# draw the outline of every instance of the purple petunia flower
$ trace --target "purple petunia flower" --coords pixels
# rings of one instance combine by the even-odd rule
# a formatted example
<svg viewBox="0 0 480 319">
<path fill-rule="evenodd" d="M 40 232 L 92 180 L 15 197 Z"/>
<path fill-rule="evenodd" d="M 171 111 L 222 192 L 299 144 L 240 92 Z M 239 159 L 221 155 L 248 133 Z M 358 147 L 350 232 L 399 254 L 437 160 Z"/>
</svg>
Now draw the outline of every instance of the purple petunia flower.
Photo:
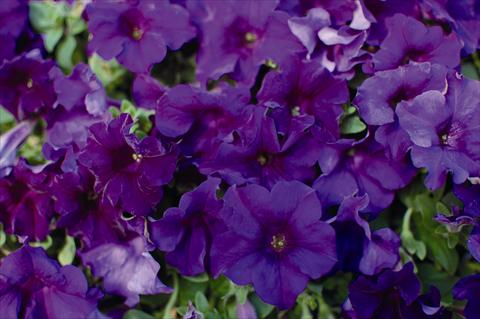
<svg viewBox="0 0 480 319">
<path fill-rule="evenodd" d="M 203 2 L 207 14 L 197 19 L 201 34 L 200 49 L 197 59 L 197 77 L 201 83 L 206 83 L 209 78 L 215 80 L 227 73 L 235 80 L 247 84 L 253 84 L 259 67 L 267 61 L 271 60 L 278 65 L 283 66 L 283 62 L 294 54 L 304 51 L 302 46 L 289 30 L 287 23 L 288 15 L 284 12 L 274 10 L 277 4 L 275 0 L 257 1 L 253 0 L 237 1 L 232 0 L 220 1 L 211 1 L 205 0 Z"/>
<path fill-rule="evenodd" d="M 185 156 L 192 157 L 197 160 L 207 156 L 215 151 L 221 141 L 229 137 L 238 126 L 246 122 L 253 112 L 253 107 L 248 104 L 249 95 L 247 90 L 224 87 L 220 92 L 209 92 L 186 85 L 179 85 L 168 91 L 159 101 L 156 112 L 156 128 L 163 135 L 170 138 L 181 138 L 179 145 L 181 151 Z"/>
<path fill-rule="evenodd" d="M 413 271 L 413 263 L 408 263 L 399 271 L 387 270 L 375 277 L 369 277 L 361 276 L 349 285 L 349 299 L 354 311 L 359 319 L 386 318 L 406 318 L 408 307 L 414 303 L 420 293 L 421 287 L 420 282 L 415 275 Z"/>
<path fill-rule="evenodd" d="M 46 189 L 45 184 L 47 180 L 47 173 L 43 172 L 35 173 L 22 158 L 14 168 L 10 176 L 0 179 L 0 218 L 7 233 L 31 237 L 31 239 L 36 239 L 43 240 L 48 235 L 50 221 L 53 215 L 53 207 L 51 198 Z"/>
<path fill-rule="evenodd" d="M 452 292 L 455 299 L 467 300 L 467 304 L 464 310 L 464 313 L 467 319 L 477 319 L 480 312 L 480 305 L 478 302 L 478 297 L 480 294 L 480 274 L 476 274 L 464 278 L 457 282 L 453 288 Z"/>
<path fill-rule="evenodd" d="M 52 108 L 56 100 L 52 82 L 49 75 L 50 70 L 54 67 L 54 62 L 49 60 L 43 60 L 40 55 L 39 51 L 36 50 L 20 55 L 10 61 L 6 61 L 0 65 L 0 105 L 2 105 L 18 120 L 28 118 L 47 111 Z"/>
<path fill-rule="evenodd" d="M 332 225 L 336 233 L 336 240 L 337 252 L 339 263 L 339 268 L 344 271 L 359 271 L 367 275 L 373 275 L 378 273 L 385 268 L 394 268 L 400 259 L 399 255 L 400 239 L 397 234 L 388 228 L 379 229 L 373 232 L 371 231 L 367 221 L 359 215 L 359 211 L 367 207 L 368 203 L 368 195 L 360 197 L 347 197 L 341 204 Z"/>
<path fill-rule="evenodd" d="M 10 0 L 0 2 L 0 20 L 2 23 L 0 26 L 0 40 L 2 44 L 0 48 L 0 64 L 5 60 L 11 59 L 15 56 L 16 46 L 16 41 L 20 36 L 28 20 L 28 4 L 26 1 L 16 0 Z"/>
<path fill-rule="evenodd" d="M 355 0 L 346 0 L 342 1 L 332 0 L 281 0 L 277 8 L 287 12 L 290 14 L 298 16 L 305 16 L 311 9 L 318 8 L 322 8 L 328 12 L 334 25 L 342 25 L 353 19 L 356 6 Z"/>
<path fill-rule="evenodd" d="M 317 279 L 330 271 L 337 261 L 335 250 L 335 232 L 331 226 L 321 220 L 321 205 L 314 191 L 302 183 L 296 182 L 280 182 L 273 187 L 271 192 L 258 185 L 250 185 L 243 187 L 232 186 L 224 195 L 224 209 L 219 213 L 228 230 L 214 236 L 211 253 L 212 271 L 214 275 L 224 274 L 237 284 L 242 285 L 252 283 L 257 294 L 265 301 L 283 309 L 292 307 L 298 295 L 306 288 L 309 278 Z"/>
<path fill-rule="evenodd" d="M 353 67 L 370 59 L 370 54 L 362 50 L 362 48 L 368 33 L 364 30 L 369 29 L 370 23 L 363 15 L 362 7 L 359 3 L 355 16 L 349 26 L 344 25 L 339 27 L 332 25 L 329 13 L 322 7 L 311 9 L 305 17 L 293 17 L 289 19 L 288 24 L 291 31 L 297 37 L 307 50 L 307 59 L 317 59 L 321 65 L 338 76 L 344 78 L 351 79 L 355 74 Z"/>
<path fill-rule="evenodd" d="M 371 139 L 371 137 L 357 142 L 349 140 L 340 140 L 335 143 L 323 145 L 319 163 L 323 173 L 315 182 L 313 186 L 316 190 L 324 207 L 329 207 L 340 204 L 344 198 L 357 193 L 361 196 L 366 193 L 370 200 L 369 205 L 361 212 L 377 213 L 390 205 L 394 198 L 395 191 L 407 185 L 413 178 L 416 172 L 409 162 L 403 161 L 392 161 L 386 157 L 383 147 Z"/>
<path fill-rule="evenodd" d="M 66 228 L 70 235 L 80 238 L 84 244 L 84 248 L 90 249 L 99 245 L 107 243 L 114 243 L 121 242 L 131 234 L 128 230 L 127 223 L 121 219 L 121 211 L 107 204 L 102 204 L 97 194 L 94 190 L 95 177 L 83 166 L 79 166 L 76 173 L 70 172 L 55 176 L 52 182 L 51 190 L 55 197 L 55 211 L 61 215 L 57 222 L 57 227 Z"/>
<path fill-rule="evenodd" d="M 423 0 L 422 3 L 426 8 L 425 8 L 432 16 L 441 21 L 444 21 L 448 23 L 462 41 L 464 45 L 463 49 L 467 54 L 471 54 L 480 47 L 480 7 L 477 1 L 438 0 Z"/>
<path fill-rule="evenodd" d="M 194 190 L 183 195 L 178 208 L 171 208 L 167 209 L 162 219 L 152 222 L 149 229 L 151 239 L 159 249 L 166 252 L 166 259 L 167 263 L 179 269 L 180 273 L 187 276 L 197 275 L 205 271 L 205 258 L 208 258 L 211 241 L 210 231 L 214 226 L 215 221 L 218 217 L 218 213 L 222 206 L 222 202 L 216 198 L 216 193 L 222 180 L 215 178 L 210 178 L 201 184 Z"/>
<path fill-rule="evenodd" d="M 53 68 L 50 74 L 54 82 L 54 89 L 57 96 L 57 107 L 46 114 L 47 128 L 47 137 L 46 142 L 56 149 L 61 148 L 67 148 L 71 145 L 76 150 L 85 146 L 88 134 L 88 127 L 97 122 L 108 119 L 110 114 L 107 111 L 106 93 L 100 82 L 87 64 L 77 64 L 69 77 L 66 77 L 59 68 Z"/>
<path fill-rule="evenodd" d="M 338 139 L 340 135 L 339 124 L 339 119 L 343 111 L 342 105 L 348 101 L 349 95 L 346 80 L 334 78 L 329 71 L 322 67 L 319 61 L 302 61 L 299 59 L 292 59 L 281 70 L 269 72 L 265 77 L 261 88 L 257 96 L 259 103 L 264 104 L 271 102 L 275 102 L 284 107 L 281 113 L 275 117 L 279 122 L 279 129 L 283 131 L 286 125 L 284 122 L 290 122 L 291 118 L 297 116 L 305 114 L 315 117 L 315 124 L 311 131 L 317 136 L 327 136 L 332 141 Z"/>
<path fill-rule="evenodd" d="M 148 136 L 140 140 L 133 134 L 129 132 L 133 122 L 129 114 L 121 114 L 120 117 L 107 123 L 102 122 L 93 124 L 90 128 L 90 135 L 86 146 L 79 155 L 79 162 L 92 171 L 96 178 L 95 190 L 100 194 L 102 201 L 121 208 L 135 215 L 147 215 L 161 199 L 163 194 L 162 187 L 172 179 L 176 164 L 177 155 L 175 151 L 167 151 L 156 138 Z"/>
<path fill-rule="evenodd" d="M 401 65 L 406 64 L 410 61 L 417 62 L 429 62 L 443 65 L 449 68 L 454 68 L 460 63 L 460 55 L 461 45 L 454 32 L 447 36 L 445 36 L 440 26 L 427 27 L 419 21 L 413 18 L 401 14 L 397 14 L 392 17 L 387 19 L 386 23 L 389 33 L 382 43 L 379 51 L 374 54 L 373 59 L 374 66 L 376 71 L 383 70 L 394 69 Z"/>
<path fill-rule="evenodd" d="M 55 260 L 49 258 L 43 249 L 25 246 L 2 259 L 0 267 L 0 306 L 3 318 L 92 318 L 96 318 L 100 315 L 96 307 L 97 301 L 102 295 L 95 289 L 89 290 L 87 281 L 80 269 L 70 265 L 61 267 Z"/>
<path fill-rule="evenodd" d="M 452 173 L 454 183 L 458 184 L 462 183 L 470 176 L 480 176 L 480 98 L 478 94 L 480 87 L 480 82 L 462 78 L 458 74 L 449 76 L 448 91 L 446 97 L 437 91 L 428 91 L 418 96 L 410 102 L 403 102 L 398 105 L 396 111 L 399 118 L 401 127 L 408 133 L 413 143 L 411 154 L 413 164 L 417 167 L 426 167 L 429 173 L 424 183 L 431 189 L 439 189 L 444 183 L 448 172 Z"/>
<path fill-rule="evenodd" d="M 417 1 L 393 0 L 384 0 L 380 1 L 374 0 L 362 0 L 363 11 L 366 17 L 371 23 L 367 40 L 367 43 L 371 45 L 379 45 L 388 34 L 388 26 L 387 19 L 397 14 L 401 14 L 415 18 L 420 18 L 420 12 Z"/>
<path fill-rule="evenodd" d="M 103 287 L 107 292 L 120 295 L 126 297 L 125 304 L 131 307 L 135 305 L 139 302 L 139 294 L 150 294 L 169 293 L 173 290 L 166 286 L 159 280 L 157 276 L 160 266 L 149 253 L 145 251 L 145 243 L 143 237 L 137 237 L 132 239 L 127 244 L 120 244 L 110 243 L 101 245 L 93 249 L 81 254 L 83 263 L 91 267 L 94 275 L 103 278 Z"/>
<path fill-rule="evenodd" d="M 418 95 L 429 90 L 437 90 L 441 92 L 446 92 L 447 88 L 447 71 L 443 66 L 427 63 L 412 63 L 393 70 L 381 71 L 375 73 L 375 75 L 365 80 L 358 90 L 354 102 L 357 107 L 362 118 L 367 124 L 380 126 L 375 133 L 375 139 L 387 149 L 389 155 L 394 159 L 402 159 L 412 144 L 406 132 L 399 127 L 398 119 L 395 113 L 395 109 L 398 103 L 402 101 L 410 101 Z"/>
<path fill-rule="evenodd" d="M 195 36 L 195 29 L 190 25 L 188 13 L 185 9 L 178 5 L 171 4 L 167 1 L 141 0 L 120 1 L 112 0 L 94 1 L 86 6 L 89 30 L 93 36 L 89 44 L 89 50 L 98 53 L 102 58 L 109 60 L 115 57 L 123 65 L 131 71 L 140 73 L 147 72 L 154 63 L 161 62 L 167 53 L 167 46 L 173 50 L 177 50 L 186 42 Z"/>
<path fill-rule="evenodd" d="M 316 175 L 315 165 L 319 159 L 320 146 L 307 130 L 312 124 L 311 118 L 305 117 L 293 118 L 290 132 L 279 132 L 273 119 L 264 114 L 264 109 L 258 109 L 254 117 L 247 123 L 237 130 L 238 138 L 223 142 L 209 160 L 201 163 L 199 167 L 201 173 L 208 175 L 218 173 L 228 184 L 258 183 L 270 188 L 278 181 L 287 180 L 297 180 L 305 182 L 312 182 Z"/>
</svg>

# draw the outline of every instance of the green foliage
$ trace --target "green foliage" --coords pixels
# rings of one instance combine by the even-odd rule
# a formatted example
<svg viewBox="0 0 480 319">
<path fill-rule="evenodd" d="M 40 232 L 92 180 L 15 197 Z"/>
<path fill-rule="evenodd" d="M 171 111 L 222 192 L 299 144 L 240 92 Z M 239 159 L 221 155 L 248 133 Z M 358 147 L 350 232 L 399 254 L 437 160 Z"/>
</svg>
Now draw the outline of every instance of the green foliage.
<svg viewBox="0 0 480 319">
<path fill-rule="evenodd" d="M 58 255 L 58 261 L 59 261 L 61 265 L 68 265 L 72 263 L 75 257 L 76 251 L 76 245 L 73 237 L 67 236 L 66 236 L 64 245 L 60 251 Z"/>
<path fill-rule="evenodd" d="M 346 108 L 342 117 L 341 124 L 341 133 L 344 134 L 357 134 L 363 132 L 367 127 L 365 123 L 361 120 L 356 111 L 355 107 L 351 106 L 346 107 Z"/>
<path fill-rule="evenodd" d="M 30 21 L 35 30 L 43 36 L 45 48 L 50 53 L 55 53 L 56 60 L 59 66 L 66 70 L 71 70 L 74 64 L 72 60 L 77 44 L 75 36 L 79 35 L 86 30 L 86 24 L 81 17 L 84 7 L 81 1 L 76 2 L 71 6 L 64 2 L 56 2 L 48 0 L 42 1 L 33 1 L 29 2 L 30 9 L 29 11 Z"/>
</svg>

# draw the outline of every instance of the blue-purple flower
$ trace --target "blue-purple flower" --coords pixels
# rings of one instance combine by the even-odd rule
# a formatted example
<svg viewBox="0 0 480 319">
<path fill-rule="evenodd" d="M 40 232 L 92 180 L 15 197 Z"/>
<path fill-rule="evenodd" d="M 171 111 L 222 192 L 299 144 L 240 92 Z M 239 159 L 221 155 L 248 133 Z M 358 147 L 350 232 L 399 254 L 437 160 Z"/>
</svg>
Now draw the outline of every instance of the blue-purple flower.
<svg viewBox="0 0 480 319">
<path fill-rule="evenodd" d="M 95 276 L 103 278 L 103 286 L 105 291 L 125 297 L 125 304 L 131 307 L 139 303 L 139 294 L 150 294 L 169 293 L 173 290 L 166 286 L 158 279 L 157 274 L 160 269 L 160 265 L 153 258 L 145 249 L 144 237 L 136 237 L 122 244 L 112 243 L 107 243 L 96 247 L 81 254 L 82 262 L 91 267 L 92 272 Z"/>
<path fill-rule="evenodd" d="M 153 64 L 161 62 L 167 53 L 167 46 L 173 50 L 177 50 L 186 42 L 195 36 L 195 29 L 190 25 L 188 12 L 180 6 L 171 4 L 167 1 L 139 0 L 123 1 L 103 0 L 90 3 L 86 8 L 89 30 L 93 36 L 89 44 L 90 51 L 96 52 L 102 57 L 107 60 L 115 58 L 129 70 L 140 73 L 147 72 Z"/>
<path fill-rule="evenodd" d="M 206 271 L 206 260 L 209 256 L 211 241 L 211 231 L 214 230 L 216 220 L 218 219 L 218 212 L 222 207 L 222 203 L 217 197 L 216 192 L 218 191 L 221 179 L 215 178 L 210 178 L 192 191 L 184 194 L 181 198 L 178 208 L 174 207 L 167 209 L 164 215 L 161 219 L 151 223 L 149 228 L 150 238 L 160 250 L 167 252 L 165 256 L 167 263 L 179 269 L 180 273 L 187 276 L 193 276 Z"/>
<path fill-rule="evenodd" d="M 79 156 L 79 162 L 90 170 L 96 177 L 95 189 L 99 194 L 103 202 L 120 208 L 135 215 L 148 215 L 163 196 L 162 186 L 166 184 L 172 179 L 176 164 L 177 155 L 175 151 L 165 149 L 158 139 L 148 136 L 140 140 L 136 135 L 130 132 L 133 122 L 129 114 L 121 114 L 119 118 L 114 119 L 107 123 L 101 122 L 93 124 L 90 128 L 90 135 L 86 145 Z"/>
<path fill-rule="evenodd" d="M 196 22 L 199 26 L 200 32 L 200 49 L 197 58 L 197 77 L 200 82 L 205 83 L 210 79 L 216 80 L 226 73 L 235 80 L 247 84 L 253 84 L 257 73 L 260 66 L 269 60 L 282 66 L 286 59 L 297 53 L 304 51 L 303 47 L 290 31 L 287 24 L 288 14 L 280 11 L 274 11 L 278 1 L 271 0 L 257 1 L 252 0 L 238 1 L 227 0 L 223 1 L 203 1 L 204 10 L 209 13 L 198 18 Z"/>
<path fill-rule="evenodd" d="M 252 284 L 257 294 L 265 301 L 283 309 L 292 307 L 298 295 L 306 288 L 309 278 L 316 279 L 328 273 L 337 262 L 335 250 L 335 232 L 331 226 L 320 220 L 322 212 L 320 203 L 314 190 L 299 182 L 279 182 L 269 191 L 265 188 L 254 184 L 243 187 L 232 186 L 224 195 L 224 208 L 219 213 L 228 230 L 214 236 L 211 253 L 212 271 L 214 275 L 224 274 L 237 284 L 241 285 Z"/>
<path fill-rule="evenodd" d="M 34 248 L 26 245 L 2 259 L 0 266 L 0 307 L 3 318 L 83 318 L 97 318 L 100 314 L 97 309 L 97 300 L 103 296 L 97 289 L 88 289 L 88 283 L 80 269 L 70 265 L 61 267 L 56 261 L 48 257 L 45 251 L 41 248 Z"/>
<path fill-rule="evenodd" d="M 424 183 L 431 189 L 438 189 L 444 184 L 448 173 L 452 173 L 454 183 L 458 184 L 462 183 L 470 176 L 480 176 L 480 98 L 478 94 L 480 87 L 480 82 L 466 79 L 457 74 L 453 74 L 449 76 L 448 91 L 446 97 L 440 91 L 429 91 L 425 92 L 409 102 L 403 102 L 398 105 L 396 111 L 400 121 L 400 125 L 408 134 L 413 144 L 411 152 L 412 163 L 417 167 L 424 167 L 428 169 L 428 174 Z"/>
</svg>

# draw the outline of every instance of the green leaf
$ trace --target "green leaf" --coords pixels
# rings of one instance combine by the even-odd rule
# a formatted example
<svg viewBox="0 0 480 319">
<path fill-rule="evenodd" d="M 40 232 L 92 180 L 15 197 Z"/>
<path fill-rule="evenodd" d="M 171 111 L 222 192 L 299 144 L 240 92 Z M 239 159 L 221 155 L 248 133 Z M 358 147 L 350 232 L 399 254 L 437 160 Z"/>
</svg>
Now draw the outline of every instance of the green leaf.
<svg viewBox="0 0 480 319">
<path fill-rule="evenodd" d="M 5 124 L 10 122 L 14 122 L 15 120 L 15 119 L 12 114 L 5 109 L 5 108 L 0 106 L 0 124 Z"/>
<path fill-rule="evenodd" d="M 209 304 L 207 299 L 203 293 L 199 291 L 198 291 L 195 296 L 195 305 L 197 309 L 201 312 L 207 312 L 209 308 Z"/>
<path fill-rule="evenodd" d="M 416 196 L 414 201 L 417 211 L 412 215 L 417 229 L 419 238 L 427 245 L 428 250 L 428 254 L 432 260 L 446 270 L 450 274 L 454 274 L 458 266 L 459 260 L 458 253 L 454 250 L 449 248 L 447 240 L 441 235 L 435 232 L 435 231 L 439 225 L 434 219 L 436 212 L 436 205 L 437 199 L 426 194 L 421 194 Z"/>
<path fill-rule="evenodd" d="M 43 241 L 29 242 L 30 246 L 35 247 L 41 247 L 45 249 L 46 250 L 52 246 L 53 241 L 51 236 L 47 236 L 45 240 Z"/>
<path fill-rule="evenodd" d="M 470 62 L 465 62 L 467 63 L 462 63 L 461 68 L 461 72 L 467 77 L 471 79 L 478 80 L 480 79 L 479 74 L 474 64 Z"/>
<path fill-rule="evenodd" d="M 342 121 L 341 128 L 341 133 L 344 134 L 356 134 L 362 132 L 366 129 L 366 125 L 361 120 L 358 116 L 354 115 L 352 116 L 348 116 Z"/>
<path fill-rule="evenodd" d="M 274 306 L 264 303 L 256 294 L 252 294 L 252 296 L 250 300 L 255 309 L 255 310 L 258 315 L 260 319 L 266 318 L 274 309 Z"/>
<path fill-rule="evenodd" d="M 1 227 L 2 229 L 0 231 L 0 247 L 1 247 L 5 244 L 6 240 L 6 235 L 4 231 L 3 230 L 3 226 Z"/>
<path fill-rule="evenodd" d="M 415 239 L 413 234 L 410 228 L 410 221 L 413 211 L 412 209 L 408 209 L 404 216 L 402 227 L 401 236 L 403 246 L 407 251 L 411 255 L 417 255 L 420 260 L 424 259 L 426 255 L 426 247 L 424 243 Z"/>
<path fill-rule="evenodd" d="M 201 283 L 208 282 L 209 278 L 209 277 L 207 273 L 203 273 L 197 276 L 183 276 L 183 279 L 187 280 L 191 282 L 197 283 Z"/>
<path fill-rule="evenodd" d="M 246 300 L 247 302 L 247 298 L 249 291 L 248 286 L 236 286 L 236 290 L 235 293 L 237 304 L 245 304 Z"/>
<path fill-rule="evenodd" d="M 62 30 L 63 33 L 63 20 L 66 10 L 65 3 L 56 3 L 52 1 L 30 1 L 29 4 L 29 15 L 30 21 L 32 25 L 38 32 L 43 33 L 53 29 Z"/>
<path fill-rule="evenodd" d="M 123 317 L 123 319 L 155 319 L 155 317 L 151 316 L 151 315 L 137 309 L 131 309 L 125 313 Z"/>
<path fill-rule="evenodd" d="M 54 49 L 58 42 L 61 38 L 63 34 L 63 29 L 51 29 L 42 34 L 44 35 L 44 39 L 45 49 L 49 52 L 53 52 Z"/>
<path fill-rule="evenodd" d="M 119 79 L 128 72 L 122 67 L 118 63 L 115 59 L 108 61 L 103 60 L 101 57 L 96 54 L 94 54 L 90 57 L 88 62 L 93 71 L 97 76 L 104 86 L 107 86 L 112 83 Z"/>
<path fill-rule="evenodd" d="M 69 70 L 71 70 L 73 66 L 72 59 L 73 54 L 77 44 L 75 37 L 71 35 L 69 35 L 60 42 L 57 48 L 56 53 L 56 59 L 58 64 L 63 68 Z"/>
<path fill-rule="evenodd" d="M 73 261 L 75 257 L 76 251 L 76 246 L 73 237 L 67 236 L 65 242 L 65 244 L 58 254 L 58 260 L 62 266 L 71 264 Z"/>
</svg>

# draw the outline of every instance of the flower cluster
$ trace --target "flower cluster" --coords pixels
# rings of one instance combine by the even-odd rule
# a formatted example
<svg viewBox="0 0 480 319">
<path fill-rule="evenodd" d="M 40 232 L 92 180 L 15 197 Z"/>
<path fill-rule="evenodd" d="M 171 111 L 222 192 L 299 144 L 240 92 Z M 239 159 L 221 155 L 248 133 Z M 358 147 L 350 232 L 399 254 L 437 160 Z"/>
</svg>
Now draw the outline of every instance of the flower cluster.
<svg viewBox="0 0 480 319">
<path fill-rule="evenodd" d="M 480 80 L 480 6 L 478 1 L 396 0 L 137 0 L 47 1 L 5 0 L 0 3 L 0 107 L 0 189 L 0 221 L 5 239 L 0 240 L 0 318 L 131 318 L 144 315 L 128 310 L 140 303 L 143 311 L 160 311 L 166 319 L 180 314 L 187 318 L 264 318 L 272 314 L 269 304 L 293 317 L 328 314 L 354 318 L 450 318 L 454 312 L 469 319 L 479 318 L 480 206 Z M 221 280 L 230 287 L 230 291 L 217 296 Z M 203 286 L 192 295 L 187 284 Z M 235 308 L 227 309 L 229 298 L 236 297 Z M 336 285 L 345 280 L 343 295 Z M 56 242 L 66 242 L 60 253 Z"/>
</svg>

